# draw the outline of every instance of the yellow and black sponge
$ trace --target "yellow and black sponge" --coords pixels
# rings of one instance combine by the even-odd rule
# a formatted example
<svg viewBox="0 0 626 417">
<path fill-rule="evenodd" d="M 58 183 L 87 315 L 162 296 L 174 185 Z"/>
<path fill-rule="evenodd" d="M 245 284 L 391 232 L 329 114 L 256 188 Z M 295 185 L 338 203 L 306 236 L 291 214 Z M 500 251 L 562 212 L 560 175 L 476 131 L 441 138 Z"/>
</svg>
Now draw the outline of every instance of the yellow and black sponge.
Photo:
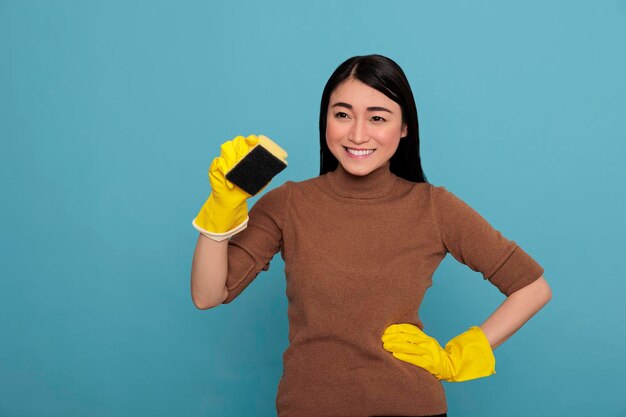
<svg viewBox="0 0 626 417">
<path fill-rule="evenodd" d="M 239 161 L 225 174 L 226 179 L 253 196 L 265 187 L 271 180 L 276 175 L 287 167 L 287 163 L 286 159 L 287 155 L 286 151 L 266 136 L 258 135 L 259 142 Z"/>
</svg>

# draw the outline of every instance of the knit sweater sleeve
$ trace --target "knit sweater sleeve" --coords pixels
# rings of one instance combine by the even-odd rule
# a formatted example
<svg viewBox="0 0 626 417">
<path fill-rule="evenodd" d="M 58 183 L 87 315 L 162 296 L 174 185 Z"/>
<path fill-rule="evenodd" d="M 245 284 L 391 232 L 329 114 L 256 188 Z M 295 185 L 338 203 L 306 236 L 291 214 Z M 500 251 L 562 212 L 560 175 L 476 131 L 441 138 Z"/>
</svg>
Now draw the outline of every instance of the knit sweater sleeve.
<svg viewBox="0 0 626 417">
<path fill-rule="evenodd" d="M 268 270 L 270 261 L 273 257 L 282 247 L 282 232 L 286 202 L 289 193 L 288 182 L 269 191 L 259 198 L 249 212 L 249 220 L 246 228 L 229 239 L 228 247 L 228 274 L 226 284 L 228 296 L 223 303 L 230 303 L 253 281 L 260 272 Z"/>
<path fill-rule="evenodd" d="M 484 279 L 487 279 L 498 288 L 500 292 L 507 296 L 531 283 L 543 275 L 544 269 L 526 252 L 514 241 L 508 239 L 499 231 L 492 226 L 476 211 L 454 194 L 442 186 L 433 186 L 431 195 L 437 223 L 441 240 L 447 251 L 458 261 L 466 265 L 471 269 L 482 274 Z"/>
</svg>

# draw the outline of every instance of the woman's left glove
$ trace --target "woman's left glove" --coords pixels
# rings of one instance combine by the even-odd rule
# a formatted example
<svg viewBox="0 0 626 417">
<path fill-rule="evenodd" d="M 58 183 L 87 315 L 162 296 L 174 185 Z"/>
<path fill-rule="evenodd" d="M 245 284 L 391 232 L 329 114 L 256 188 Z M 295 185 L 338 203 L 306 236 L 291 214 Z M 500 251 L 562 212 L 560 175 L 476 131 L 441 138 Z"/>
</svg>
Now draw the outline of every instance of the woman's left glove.
<svg viewBox="0 0 626 417">
<path fill-rule="evenodd" d="M 474 326 L 449 341 L 443 349 L 436 339 L 427 335 L 416 326 L 409 324 L 395 324 L 388 327 L 384 332 L 382 338 L 384 349 L 392 353 L 394 357 L 425 369 L 441 380 L 449 382 L 459 382 L 489 376 L 495 373 L 495 358 L 487 337 L 479 326 Z"/>
</svg>

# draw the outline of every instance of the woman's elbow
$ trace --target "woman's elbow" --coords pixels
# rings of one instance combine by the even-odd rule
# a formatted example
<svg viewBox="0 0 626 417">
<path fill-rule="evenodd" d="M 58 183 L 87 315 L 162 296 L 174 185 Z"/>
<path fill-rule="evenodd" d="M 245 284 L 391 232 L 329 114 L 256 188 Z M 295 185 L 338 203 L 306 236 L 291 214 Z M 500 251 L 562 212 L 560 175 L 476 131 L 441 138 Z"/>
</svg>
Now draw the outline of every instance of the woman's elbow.
<svg viewBox="0 0 626 417">
<path fill-rule="evenodd" d="M 551 288 L 548 284 L 543 275 L 542 274 L 535 282 L 531 283 L 532 289 L 538 297 L 542 298 L 545 302 L 545 303 L 549 302 L 552 298 L 552 292 Z"/>
<path fill-rule="evenodd" d="M 539 278 L 542 280 L 542 284 L 545 288 L 545 292 L 547 300 L 548 301 L 550 301 L 552 298 L 552 290 L 543 276 L 543 275 Z"/>
<path fill-rule="evenodd" d="M 552 299 L 552 291 L 550 287 L 545 279 L 543 275 L 537 279 L 526 286 L 518 290 L 510 295 L 515 295 L 515 297 L 524 297 L 530 300 L 538 301 L 542 301 L 544 305 Z"/>
<path fill-rule="evenodd" d="M 192 300 L 196 308 L 200 310 L 207 310 L 218 306 L 222 304 L 228 297 L 228 290 L 224 289 L 220 296 L 207 299 L 207 298 L 200 299 L 192 294 Z"/>
</svg>

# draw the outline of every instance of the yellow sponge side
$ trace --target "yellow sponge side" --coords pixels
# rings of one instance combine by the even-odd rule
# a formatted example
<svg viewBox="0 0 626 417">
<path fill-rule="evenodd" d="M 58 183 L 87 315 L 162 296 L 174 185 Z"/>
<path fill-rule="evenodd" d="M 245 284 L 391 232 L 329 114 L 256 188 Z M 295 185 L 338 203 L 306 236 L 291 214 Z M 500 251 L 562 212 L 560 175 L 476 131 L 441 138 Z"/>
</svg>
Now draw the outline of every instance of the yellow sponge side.
<svg viewBox="0 0 626 417">
<path fill-rule="evenodd" d="M 286 158 L 288 154 L 286 151 L 273 141 L 267 137 L 263 135 L 258 136 L 259 141 L 257 146 L 261 145 L 277 158 L 286 164 L 287 164 Z"/>
</svg>

